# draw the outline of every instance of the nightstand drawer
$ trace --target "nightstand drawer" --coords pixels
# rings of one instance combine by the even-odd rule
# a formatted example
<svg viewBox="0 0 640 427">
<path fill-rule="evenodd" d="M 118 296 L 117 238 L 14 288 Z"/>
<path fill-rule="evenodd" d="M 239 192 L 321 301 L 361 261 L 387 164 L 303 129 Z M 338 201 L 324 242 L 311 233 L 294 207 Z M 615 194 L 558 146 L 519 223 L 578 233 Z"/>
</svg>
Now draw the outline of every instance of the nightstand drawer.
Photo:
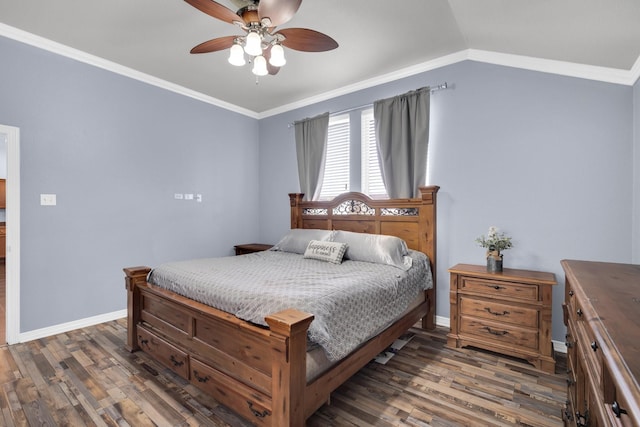
<svg viewBox="0 0 640 427">
<path fill-rule="evenodd" d="M 533 330 L 514 327 L 500 323 L 481 320 L 462 316 L 460 324 L 460 332 L 471 335 L 484 338 L 488 341 L 534 350 L 538 350 L 538 330 Z"/>
<path fill-rule="evenodd" d="M 525 327 L 538 328 L 539 324 L 539 314 L 538 310 L 530 308 L 516 306 L 512 304 L 501 303 L 498 301 L 485 300 L 464 296 L 460 296 L 461 314 L 464 316 L 470 316 L 502 322 Z"/>
<path fill-rule="evenodd" d="M 462 277 L 462 285 L 460 291 L 466 291 L 490 295 L 494 298 L 507 297 L 515 298 L 532 301 L 538 301 L 538 286 L 519 283 L 505 282 L 494 280 L 486 280 L 469 277 Z"/>
</svg>

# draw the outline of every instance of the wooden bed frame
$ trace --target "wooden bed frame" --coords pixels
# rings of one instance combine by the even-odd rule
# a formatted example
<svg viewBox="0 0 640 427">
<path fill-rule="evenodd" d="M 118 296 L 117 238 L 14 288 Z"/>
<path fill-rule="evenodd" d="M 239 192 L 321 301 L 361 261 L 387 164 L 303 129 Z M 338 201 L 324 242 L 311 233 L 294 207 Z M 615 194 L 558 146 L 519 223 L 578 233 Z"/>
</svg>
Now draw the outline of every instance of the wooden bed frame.
<svg viewBox="0 0 640 427">
<path fill-rule="evenodd" d="M 404 239 L 410 248 L 421 251 L 429 256 L 434 287 L 424 293 L 424 301 L 386 329 L 309 383 L 306 379 L 306 337 L 313 315 L 290 308 L 266 317 L 268 328 L 249 323 L 227 313 L 150 284 L 146 280 L 151 268 L 145 267 L 124 268 L 128 302 L 128 324 L 127 349 L 132 352 L 142 350 L 254 424 L 266 426 L 303 426 L 306 419 L 329 400 L 331 392 L 369 362 L 408 329 L 422 319 L 422 328 L 433 328 L 435 324 L 436 228 L 436 197 L 439 186 L 420 187 L 421 197 L 409 199 L 373 200 L 360 193 L 346 193 L 330 201 L 302 201 L 302 194 L 290 194 L 291 228 L 320 228 L 393 235 Z"/>
</svg>

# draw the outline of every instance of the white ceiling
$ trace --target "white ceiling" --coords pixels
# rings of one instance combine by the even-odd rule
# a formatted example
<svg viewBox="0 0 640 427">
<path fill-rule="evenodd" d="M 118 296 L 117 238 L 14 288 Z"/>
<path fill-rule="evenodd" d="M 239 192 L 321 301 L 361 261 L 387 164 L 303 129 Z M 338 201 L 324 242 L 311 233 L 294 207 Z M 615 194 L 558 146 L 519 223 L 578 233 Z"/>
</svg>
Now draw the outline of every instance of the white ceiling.
<svg viewBox="0 0 640 427">
<path fill-rule="evenodd" d="M 287 63 L 277 75 L 261 77 L 257 85 L 249 66 L 238 68 L 228 64 L 226 51 L 191 56 L 189 49 L 202 42 L 220 36 L 240 34 L 240 29 L 204 14 L 181 0 L 0 0 L 0 19 L 6 36 L 7 28 L 27 32 L 163 80 L 257 114 L 355 86 L 362 82 L 407 69 L 462 51 L 474 50 L 559 61 L 625 71 L 630 71 L 640 56 L 640 0 L 304 0 L 296 15 L 280 28 L 300 27 L 313 29 L 329 35 L 340 44 L 336 50 L 319 53 L 298 52 L 285 48 Z M 218 0 L 222 4 L 235 10 L 232 0 Z"/>
</svg>

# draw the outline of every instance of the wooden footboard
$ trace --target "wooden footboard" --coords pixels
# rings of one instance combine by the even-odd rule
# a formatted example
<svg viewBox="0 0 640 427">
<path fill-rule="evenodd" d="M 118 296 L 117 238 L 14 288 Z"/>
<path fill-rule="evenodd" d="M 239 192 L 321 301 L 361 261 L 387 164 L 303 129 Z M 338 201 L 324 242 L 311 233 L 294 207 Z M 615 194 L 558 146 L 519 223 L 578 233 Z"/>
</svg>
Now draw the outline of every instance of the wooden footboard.
<svg viewBox="0 0 640 427">
<path fill-rule="evenodd" d="M 229 314 L 181 296 L 146 282 L 149 267 L 124 268 L 129 305 L 127 347 L 130 351 L 143 350 L 158 361 L 255 424 L 273 426 L 290 426 L 303 425 L 305 418 L 304 398 L 306 383 L 306 335 L 313 316 L 294 309 L 285 310 L 266 317 L 269 328 L 257 326 Z"/>
<path fill-rule="evenodd" d="M 143 350 L 159 362 L 256 425 L 273 426 L 303 426 L 306 419 L 329 399 L 330 393 L 385 349 L 400 335 L 428 314 L 430 302 L 426 300 L 379 335 L 370 340 L 349 356 L 310 383 L 306 383 L 306 341 L 307 331 L 313 319 L 312 315 L 293 309 L 285 310 L 266 317 L 269 328 L 257 326 L 214 308 L 194 301 L 146 282 L 149 267 L 124 268 L 129 305 L 127 347 L 131 351 Z"/>
</svg>

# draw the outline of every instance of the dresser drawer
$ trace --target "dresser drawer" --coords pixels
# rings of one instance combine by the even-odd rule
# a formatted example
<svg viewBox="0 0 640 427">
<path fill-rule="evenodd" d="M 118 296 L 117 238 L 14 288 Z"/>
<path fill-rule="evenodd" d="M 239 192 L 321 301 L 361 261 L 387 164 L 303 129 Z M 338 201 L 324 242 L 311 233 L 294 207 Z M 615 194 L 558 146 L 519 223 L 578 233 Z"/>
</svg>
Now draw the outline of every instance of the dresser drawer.
<svg viewBox="0 0 640 427">
<path fill-rule="evenodd" d="M 488 341 L 529 349 L 537 351 L 539 347 L 538 340 L 538 330 L 533 330 L 511 326 L 506 324 L 462 316 L 460 324 L 460 332 L 482 338 Z"/>
<path fill-rule="evenodd" d="M 462 277 L 461 291 L 465 291 L 489 295 L 495 298 L 507 297 L 520 299 L 528 301 L 538 301 L 538 286 L 520 283 L 504 282 L 493 280 L 486 280 L 470 277 Z"/>
<path fill-rule="evenodd" d="M 596 384 L 602 389 L 602 372 L 603 368 L 602 351 L 601 343 L 597 341 L 593 332 L 585 322 L 577 321 L 576 324 L 576 333 L 579 338 L 578 343 L 579 351 L 583 354 L 587 364 L 586 368 Z"/>
<path fill-rule="evenodd" d="M 471 316 L 503 322 L 514 325 L 535 328 L 537 329 L 539 324 L 539 312 L 535 309 L 516 306 L 512 304 L 508 304 L 493 300 L 486 300 L 465 296 L 460 296 L 461 314 L 464 316 Z"/>
<path fill-rule="evenodd" d="M 188 355 L 163 339 L 142 327 L 137 326 L 138 340 L 138 344 L 142 350 L 154 356 L 154 358 L 172 370 L 185 379 L 189 379 L 189 359 Z"/>
</svg>

